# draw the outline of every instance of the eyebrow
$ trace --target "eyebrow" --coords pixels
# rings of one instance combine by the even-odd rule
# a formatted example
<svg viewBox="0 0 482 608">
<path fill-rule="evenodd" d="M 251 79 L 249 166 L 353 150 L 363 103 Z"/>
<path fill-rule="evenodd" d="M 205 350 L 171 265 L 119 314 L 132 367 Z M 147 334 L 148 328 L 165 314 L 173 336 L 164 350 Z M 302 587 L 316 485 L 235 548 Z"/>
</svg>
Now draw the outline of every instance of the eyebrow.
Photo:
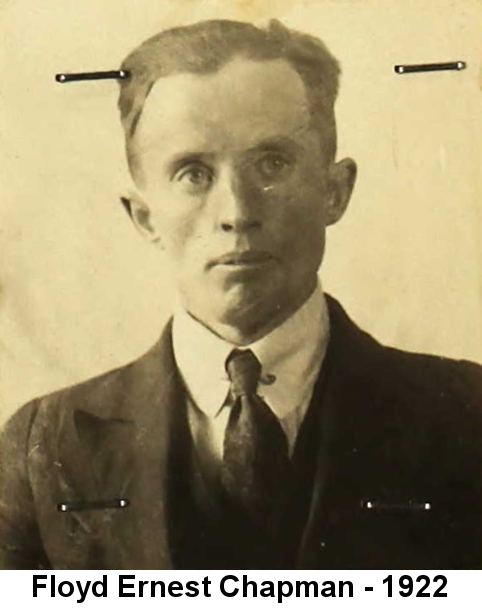
<svg viewBox="0 0 482 608">
<path fill-rule="evenodd" d="M 170 173 L 174 173 L 178 171 L 181 167 L 187 165 L 191 163 L 202 162 L 206 163 L 214 158 L 214 154 L 210 153 L 202 152 L 195 152 L 186 150 L 186 151 L 176 153 L 169 161 L 168 165 Z"/>
<path fill-rule="evenodd" d="M 293 151 L 297 150 L 299 146 L 291 137 L 275 137 L 267 139 L 258 143 L 254 146 L 247 151 L 249 152 L 259 152 L 276 150 L 279 151 Z"/>
<path fill-rule="evenodd" d="M 215 153 L 209 152 L 201 152 L 188 149 L 174 153 L 168 164 L 169 173 L 173 175 L 182 167 L 191 163 L 201 162 L 208 164 L 215 158 Z M 296 151 L 299 147 L 293 138 L 285 136 L 273 137 L 259 142 L 246 150 L 247 154 L 252 153 L 269 151 L 292 152 Z"/>
</svg>

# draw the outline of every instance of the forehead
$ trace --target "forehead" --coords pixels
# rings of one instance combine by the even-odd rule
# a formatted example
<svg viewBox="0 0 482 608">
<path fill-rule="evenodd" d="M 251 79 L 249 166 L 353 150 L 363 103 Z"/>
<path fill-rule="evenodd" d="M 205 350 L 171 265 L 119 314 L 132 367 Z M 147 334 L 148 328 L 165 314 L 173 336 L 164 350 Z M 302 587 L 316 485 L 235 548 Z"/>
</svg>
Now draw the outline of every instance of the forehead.
<svg viewBox="0 0 482 608">
<path fill-rule="evenodd" d="M 141 153 L 160 147 L 165 151 L 188 145 L 216 148 L 244 148 L 257 145 L 263 139 L 286 137 L 296 137 L 310 129 L 310 111 L 305 85 L 296 71 L 283 59 L 258 61 L 236 58 L 214 73 L 206 74 L 181 73 L 162 78 L 155 83 L 146 101 L 137 129 L 135 140 L 137 151 Z"/>
</svg>

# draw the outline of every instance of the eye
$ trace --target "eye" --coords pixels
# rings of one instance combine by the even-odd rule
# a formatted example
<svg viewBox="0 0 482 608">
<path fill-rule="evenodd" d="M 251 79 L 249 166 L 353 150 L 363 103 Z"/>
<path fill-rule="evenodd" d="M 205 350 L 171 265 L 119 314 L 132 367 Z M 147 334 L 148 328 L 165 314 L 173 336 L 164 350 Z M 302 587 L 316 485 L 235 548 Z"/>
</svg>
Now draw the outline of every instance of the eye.
<svg viewBox="0 0 482 608">
<path fill-rule="evenodd" d="M 213 181 L 213 175 L 211 170 L 202 163 L 190 163 L 178 171 L 175 176 L 175 181 L 178 183 L 190 193 L 195 193 L 207 190 L 211 185 Z"/>
<path fill-rule="evenodd" d="M 258 170 L 263 177 L 269 179 L 276 179 L 282 177 L 288 172 L 292 165 L 291 159 L 285 155 L 280 153 L 271 152 L 266 154 L 258 161 L 257 166 Z"/>
</svg>

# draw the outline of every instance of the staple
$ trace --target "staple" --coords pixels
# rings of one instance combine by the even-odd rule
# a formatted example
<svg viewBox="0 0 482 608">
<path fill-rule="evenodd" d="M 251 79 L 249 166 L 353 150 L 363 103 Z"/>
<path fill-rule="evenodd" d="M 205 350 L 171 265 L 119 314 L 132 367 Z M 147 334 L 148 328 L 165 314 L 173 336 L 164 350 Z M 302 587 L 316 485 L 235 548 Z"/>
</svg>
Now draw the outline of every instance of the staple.
<svg viewBox="0 0 482 608">
<path fill-rule="evenodd" d="M 97 510 L 112 509 L 125 508 L 130 505 L 130 501 L 126 498 L 119 499 L 115 499 L 102 501 L 71 502 L 61 503 L 57 504 L 57 510 L 63 513 L 67 512 L 91 510 Z"/>
<path fill-rule="evenodd" d="M 110 71 L 103 71 L 79 73 L 61 73 L 55 75 L 55 80 L 60 83 L 64 83 L 77 81 L 94 80 L 117 79 L 125 79 L 130 76 L 130 72 L 123 70 L 112 70 Z"/>
<path fill-rule="evenodd" d="M 450 70 L 454 70 L 459 71 L 466 68 L 467 64 L 463 61 L 454 61 L 456 62 L 435 63 L 423 64 L 401 65 L 395 65 L 394 70 L 397 74 L 401 74 L 423 72 L 439 71 Z"/>
<path fill-rule="evenodd" d="M 387 511 L 410 511 L 415 510 L 419 511 L 423 510 L 427 511 L 432 509 L 432 503 L 428 502 L 423 502 L 409 501 L 405 503 L 389 503 L 372 500 L 364 500 L 361 504 L 362 508 L 370 510 Z"/>
</svg>

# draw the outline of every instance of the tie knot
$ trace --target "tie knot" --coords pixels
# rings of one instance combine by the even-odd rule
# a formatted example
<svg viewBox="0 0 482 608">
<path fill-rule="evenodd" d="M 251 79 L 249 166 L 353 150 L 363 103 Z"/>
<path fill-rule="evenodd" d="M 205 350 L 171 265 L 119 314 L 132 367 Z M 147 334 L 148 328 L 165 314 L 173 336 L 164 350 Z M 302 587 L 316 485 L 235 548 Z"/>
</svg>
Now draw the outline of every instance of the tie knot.
<svg viewBox="0 0 482 608">
<path fill-rule="evenodd" d="M 233 349 L 226 361 L 226 370 L 231 383 L 231 391 L 234 398 L 244 395 L 248 395 L 256 393 L 261 374 L 261 364 L 257 358 L 251 350 L 247 350 Z"/>
</svg>

